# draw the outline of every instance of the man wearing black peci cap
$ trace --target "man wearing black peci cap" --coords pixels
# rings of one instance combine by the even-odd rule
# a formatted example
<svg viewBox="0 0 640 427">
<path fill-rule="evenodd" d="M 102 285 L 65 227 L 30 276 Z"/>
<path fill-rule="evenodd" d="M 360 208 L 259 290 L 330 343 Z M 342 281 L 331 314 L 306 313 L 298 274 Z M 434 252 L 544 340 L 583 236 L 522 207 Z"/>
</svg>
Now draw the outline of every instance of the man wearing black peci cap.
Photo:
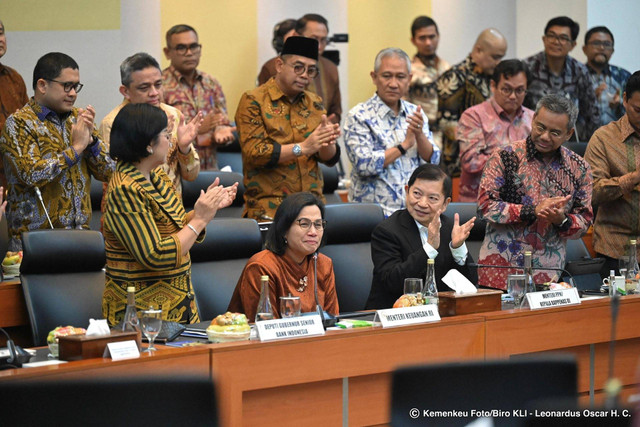
<svg viewBox="0 0 640 427">
<path fill-rule="evenodd" d="M 270 221 L 281 202 L 287 195 L 308 190 L 322 200 L 323 178 L 318 162 L 332 166 L 338 161 L 340 154 L 336 141 L 340 133 L 338 125 L 329 123 L 321 97 L 304 89 L 317 74 L 318 42 L 314 39 L 293 36 L 286 39 L 282 52 L 276 61 L 276 75 L 264 84 L 243 94 L 236 112 L 236 123 L 242 150 L 245 193 L 245 208 L 242 216 L 262 221 Z"/>
</svg>

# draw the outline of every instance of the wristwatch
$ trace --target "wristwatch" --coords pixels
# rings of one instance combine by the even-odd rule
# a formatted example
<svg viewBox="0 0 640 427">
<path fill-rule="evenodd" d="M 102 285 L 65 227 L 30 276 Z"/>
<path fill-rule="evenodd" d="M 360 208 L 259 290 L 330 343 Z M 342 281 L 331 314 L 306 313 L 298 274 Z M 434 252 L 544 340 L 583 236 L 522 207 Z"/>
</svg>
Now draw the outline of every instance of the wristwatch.
<svg viewBox="0 0 640 427">
<path fill-rule="evenodd" d="M 302 154 L 302 150 L 300 145 L 295 143 L 292 149 L 293 154 L 297 157 L 301 156 Z"/>
</svg>

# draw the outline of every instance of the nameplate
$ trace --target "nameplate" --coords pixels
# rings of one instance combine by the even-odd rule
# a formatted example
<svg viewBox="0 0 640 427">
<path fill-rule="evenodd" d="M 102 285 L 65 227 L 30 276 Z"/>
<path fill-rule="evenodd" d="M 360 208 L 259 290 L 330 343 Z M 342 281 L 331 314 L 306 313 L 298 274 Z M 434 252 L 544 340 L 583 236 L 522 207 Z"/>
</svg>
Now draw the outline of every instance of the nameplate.
<svg viewBox="0 0 640 427">
<path fill-rule="evenodd" d="M 438 306 L 434 304 L 423 305 L 407 307 L 377 310 L 377 314 L 379 318 L 383 328 L 432 322 L 441 320 L 438 310 Z"/>
<path fill-rule="evenodd" d="M 299 317 L 261 321 L 256 322 L 256 327 L 259 338 L 261 342 L 283 339 L 295 338 L 324 335 L 325 332 L 320 315 L 309 316 Z"/>
<path fill-rule="evenodd" d="M 140 353 L 136 341 L 132 340 L 127 341 L 113 342 L 107 344 L 107 348 L 112 360 L 116 361 L 125 359 L 140 358 Z"/>
<path fill-rule="evenodd" d="M 570 289 L 555 290 L 527 293 L 526 297 L 527 297 L 529 305 L 532 310 L 555 307 L 579 304 L 581 303 L 578 292 L 576 288 L 568 288 Z"/>
</svg>

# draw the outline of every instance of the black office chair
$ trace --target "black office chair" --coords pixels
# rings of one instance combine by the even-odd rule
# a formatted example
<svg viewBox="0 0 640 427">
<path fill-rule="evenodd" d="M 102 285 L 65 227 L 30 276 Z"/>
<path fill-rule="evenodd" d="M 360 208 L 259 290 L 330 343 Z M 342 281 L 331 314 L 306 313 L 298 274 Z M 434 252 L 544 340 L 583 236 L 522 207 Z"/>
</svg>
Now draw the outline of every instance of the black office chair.
<svg viewBox="0 0 640 427">
<path fill-rule="evenodd" d="M 194 181 L 190 181 L 182 180 L 182 193 L 183 205 L 187 211 L 192 209 L 200 194 L 200 190 L 206 190 L 216 178 L 220 178 L 220 184 L 226 187 L 232 185 L 237 181 L 239 184 L 237 194 L 231 206 L 218 211 L 215 218 L 241 218 L 244 201 L 243 195 L 245 190 L 243 183 L 243 179 L 242 175 L 234 172 L 208 171 L 201 171 Z"/>
<path fill-rule="evenodd" d="M 466 241 L 466 245 L 470 255 L 473 257 L 474 261 L 478 262 L 480 249 L 483 243 L 486 227 L 486 222 L 480 218 L 477 212 L 477 203 L 459 202 L 450 202 L 444 214 L 453 219 L 455 213 L 458 213 L 460 217 L 460 224 L 463 224 L 473 217 L 476 217 L 474 224 L 469 236 Z"/>
<path fill-rule="evenodd" d="M 330 167 L 324 164 L 319 163 L 321 171 L 322 171 L 324 184 L 323 189 L 323 194 L 325 198 L 327 204 L 336 204 L 343 203 L 339 195 L 335 194 L 335 190 L 337 190 L 340 179 L 339 171 L 338 170 L 337 165 Z"/>
<path fill-rule="evenodd" d="M 210 378 L 188 377 L 176 376 L 112 378 L 94 378 L 79 380 L 48 380 L 16 381 L 4 383 L 0 389 L 0 401 L 6 409 L 2 415 L 2 424 L 8 426 L 92 426 L 99 427 L 152 425 L 157 426 L 218 426 L 214 386 Z"/>
<path fill-rule="evenodd" d="M 584 157 L 586 150 L 587 144 L 588 146 L 587 142 L 585 142 L 568 141 L 562 145 L 571 150 L 577 154 L 581 157 Z"/>
<path fill-rule="evenodd" d="M 102 214 L 101 205 L 103 197 L 103 185 L 104 183 L 92 177 L 91 182 L 90 191 L 90 195 L 92 211 L 92 215 L 89 226 L 91 230 L 100 231 L 101 229 L 101 222 Z"/>
<path fill-rule="evenodd" d="M 262 249 L 262 238 L 257 222 L 252 219 L 232 219 L 228 218 L 208 223 L 206 237 L 204 242 L 194 245 L 190 251 L 192 263 L 191 272 L 192 281 L 201 320 L 209 320 L 226 311 L 237 282 L 249 258 Z"/>
<path fill-rule="evenodd" d="M 9 239 L 8 226 L 7 220 L 5 215 L 2 215 L 2 218 L 0 220 L 0 255 L 2 259 L 4 259 L 8 250 Z"/>
<path fill-rule="evenodd" d="M 471 410 L 503 410 L 513 414 L 512 410 L 529 408 L 537 401 L 543 399 L 554 399 L 577 404 L 577 365 L 574 357 L 564 356 L 547 356 L 545 357 L 519 357 L 510 359 L 481 361 L 470 361 L 400 368 L 394 372 L 392 377 L 391 408 L 393 426 L 425 425 L 436 426 L 464 426 L 480 416 L 471 414 Z M 468 411 L 468 416 L 434 417 L 426 418 L 422 416 L 422 409 L 434 411 Z M 518 425 L 522 422 L 522 418 L 512 417 L 505 418 L 497 417 L 493 421 L 495 426 Z M 416 407 L 419 415 L 416 419 L 410 417 Z"/>
<path fill-rule="evenodd" d="M 58 326 L 70 326 L 87 327 L 90 318 L 102 319 L 102 299 L 105 283 L 104 267 L 106 262 L 104 241 L 101 233 L 91 230 L 74 230 L 56 229 L 32 231 L 23 233 L 22 238 L 24 255 L 20 269 L 22 286 L 32 329 L 33 343 L 37 346 L 46 345 L 46 339 L 49 332 Z"/>
<path fill-rule="evenodd" d="M 241 152 L 223 152 L 217 151 L 217 162 L 220 169 L 226 166 L 229 166 L 233 172 L 238 173 L 241 175 L 243 174 L 243 169 L 242 156 Z"/>
<path fill-rule="evenodd" d="M 371 257 L 371 234 L 376 225 L 385 219 L 382 209 L 378 204 L 352 203 L 342 203 L 325 207 L 325 218 L 327 222 L 326 237 L 326 245 L 319 251 L 331 258 L 333 262 L 338 300 L 341 312 L 364 310 L 370 290 L 373 276 L 373 263 Z"/>
</svg>

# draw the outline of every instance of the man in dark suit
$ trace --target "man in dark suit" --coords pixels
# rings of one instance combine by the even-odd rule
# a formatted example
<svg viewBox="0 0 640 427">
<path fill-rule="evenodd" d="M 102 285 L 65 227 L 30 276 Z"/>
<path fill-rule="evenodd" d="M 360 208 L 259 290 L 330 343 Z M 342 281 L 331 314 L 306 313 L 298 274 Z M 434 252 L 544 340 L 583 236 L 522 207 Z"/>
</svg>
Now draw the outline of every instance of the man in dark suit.
<svg viewBox="0 0 640 427">
<path fill-rule="evenodd" d="M 459 216 L 456 212 L 453 220 L 443 214 L 451 199 L 451 179 L 437 165 L 425 164 L 417 168 L 410 177 L 406 190 L 406 209 L 399 210 L 377 226 L 372 233 L 371 248 L 374 269 L 372 285 L 366 307 L 367 309 L 390 308 L 403 293 L 404 278 L 425 278 L 427 259 L 435 259 L 435 273 L 438 290 L 450 290 L 440 279 L 451 269 L 457 269 L 473 283 L 477 282 L 476 273 L 468 267 L 474 261 L 468 253 L 465 242 L 469 235 L 475 221 L 475 217 L 464 224 L 459 225 Z"/>
</svg>

